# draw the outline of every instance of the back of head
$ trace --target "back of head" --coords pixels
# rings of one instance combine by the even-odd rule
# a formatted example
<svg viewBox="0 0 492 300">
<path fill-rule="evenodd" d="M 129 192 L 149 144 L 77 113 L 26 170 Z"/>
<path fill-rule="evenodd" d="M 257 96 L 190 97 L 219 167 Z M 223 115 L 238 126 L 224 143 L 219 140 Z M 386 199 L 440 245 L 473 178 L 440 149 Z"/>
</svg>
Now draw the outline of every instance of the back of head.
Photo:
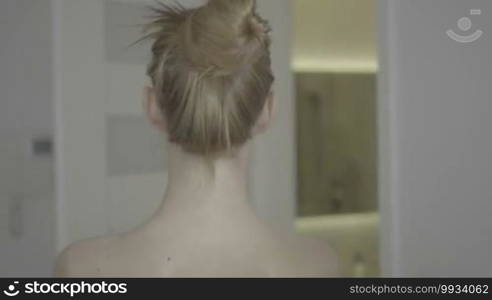
<svg viewBox="0 0 492 300">
<path fill-rule="evenodd" d="M 233 149 L 245 143 L 251 136 L 251 132 L 264 106 L 273 82 L 269 49 L 270 43 L 268 24 L 256 14 L 256 2 L 252 0 L 210 0 L 207 4 L 199 8 L 187 9 L 179 5 L 161 5 L 154 9 L 156 16 L 146 29 L 150 32 L 147 37 L 153 39 L 152 52 L 153 56 L 148 68 L 148 74 L 152 80 L 159 105 L 165 119 L 170 140 L 182 146 L 185 150 L 200 154 L 211 154 Z"/>
</svg>

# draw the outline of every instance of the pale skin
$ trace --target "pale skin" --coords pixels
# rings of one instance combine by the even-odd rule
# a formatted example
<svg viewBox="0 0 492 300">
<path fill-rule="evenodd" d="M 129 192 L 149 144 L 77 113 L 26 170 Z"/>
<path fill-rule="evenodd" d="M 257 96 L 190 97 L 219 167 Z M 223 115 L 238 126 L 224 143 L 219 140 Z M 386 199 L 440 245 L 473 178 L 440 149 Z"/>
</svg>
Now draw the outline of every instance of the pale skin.
<svg viewBox="0 0 492 300">
<path fill-rule="evenodd" d="M 60 277 L 333 277 L 339 275 L 337 256 L 331 247 L 323 241 L 276 232 L 259 219 L 248 202 L 247 177 L 249 145 L 244 145 L 232 154 L 220 156 L 214 163 L 215 175 L 211 174 L 209 166 L 202 157 L 185 152 L 180 146 L 170 143 L 168 148 L 168 185 L 162 204 L 149 221 L 132 231 L 114 236 L 90 239 L 75 243 L 66 248 L 58 257 L 55 269 L 55 276 Z M 149 87 L 145 91 L 144 109 L 151 123 L 166 134 L 166 125 L 158 106 L 153 90 Z M 274 111 L 274 97 L 270 95 L 253 131 L 253 135 L 259 134 L 268 128 Z"/>
</svg>

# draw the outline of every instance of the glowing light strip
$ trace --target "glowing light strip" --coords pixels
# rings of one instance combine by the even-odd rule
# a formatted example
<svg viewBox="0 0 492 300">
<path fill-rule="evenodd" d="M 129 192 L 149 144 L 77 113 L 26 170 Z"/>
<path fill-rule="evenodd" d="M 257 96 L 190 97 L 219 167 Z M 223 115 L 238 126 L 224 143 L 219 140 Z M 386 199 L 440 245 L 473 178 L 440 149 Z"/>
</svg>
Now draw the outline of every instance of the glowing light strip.
<svg viewBox="0 0 492 300">
<path fill-rule="evenodd" d="M 367 213 L 338 214 L 321 216 L 309 217 L 298 217 L 295 222 L 295 226 L 298 232 L 308 232 L 317 231 L 315 232 L 330 230 L 346 230 L 350 228 L 357 228 L 360 226 L 364 227 L 377 226 L 379 222 L 379 212 L 370 212 Z"/>
<path fill-rule="evenodd" d="M 299 59 L 295 59 L 292 64 L 292 67 L 295 72 L 334 73 L 374 73 L 378 72 L 378 65 L 376 61 L 370 60 L 333 60 Z"/>
</svg>

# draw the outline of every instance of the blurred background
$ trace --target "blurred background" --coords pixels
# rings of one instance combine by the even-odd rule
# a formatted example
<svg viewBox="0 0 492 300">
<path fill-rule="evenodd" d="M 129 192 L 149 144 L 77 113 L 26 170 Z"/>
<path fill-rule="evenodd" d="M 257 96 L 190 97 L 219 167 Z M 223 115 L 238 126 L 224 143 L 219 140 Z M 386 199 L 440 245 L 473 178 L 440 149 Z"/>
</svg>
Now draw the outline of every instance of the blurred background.
<svg viewBox="0 0 492 300">
<path fill-rule="evenodd" d="M 338 0 L 296 0 L 294 4 L 294 39 L 292 57 L 292 69 L 295 80 L 295 102 L 297 153 L 297 190 L 296 231 L 302 234 L 313 235 L 328 240 L 338 252 L 343 275 L 359 277 L 380 275 L 378 246 L 379 240 L 378 228 L 377 157 L 377 73 L 378 69 L 376 1 Z"/>
<path fill-rule="evenodd" d="M 469 276 L 492 275 L 489 253 L 492 249 L 492 192 L 490 188 L 492 143 L 491 124 L 487 114 L 492 112 L 490 82 L 492 66 L 484 62 L 490 55 L 492 42 L 486 35 L 473 46 L 452 41 L 445 35 L 446 29 L 473 31 L 492 26 L 483 16 L 474 16 L 472 28 L 466 28 L 455 22 L 473 9 L 492 10 L 492 4 L 484 0 L 415 0 L 258 0 L 259 12 L 269 20 L 273 28 L 272 52 L 278 113 L 271 130 L 255 139 L 250 178 L 251 203 L 262 218 L 277 229 L 326 239 L 340 256 L 342 276 L 351 277 L 386 276 Z M 149 58 L 149 44 L 129 46 L 141 36 L 140 30 L 153 0 L 0 0 L 0 276 L 19 277 L 51 276 L 55 257 L 69 243 L 82 239 L 125 231 L 145 221 L 160 204 L 166 185 L 165 142 L 148 124 L 141 109 L 142 89 L 147 83 L 145 68 Z M 186 6 L 201 5 L 202 0 L 178 0 Z"/>
</svg>

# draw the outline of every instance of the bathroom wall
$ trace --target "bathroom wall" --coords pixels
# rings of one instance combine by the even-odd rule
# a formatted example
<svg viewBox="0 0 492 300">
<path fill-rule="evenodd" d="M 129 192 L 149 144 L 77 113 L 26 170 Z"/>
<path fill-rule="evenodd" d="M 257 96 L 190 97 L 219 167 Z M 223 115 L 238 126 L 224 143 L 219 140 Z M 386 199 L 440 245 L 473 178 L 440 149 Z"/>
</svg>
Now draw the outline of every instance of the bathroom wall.
<svg viewBox="0 0 492 300">
<path fill-rule="evenodd" d="M 492 70 L 491 50 L 492 46 L 492 2 L 487 0 L 414 0 L 384 0 L 380 2 L 381 31 L 380 123 L 381 221 L 383 274 L 389 276 L 492 276 L 492 261 L 490 257 L 492 246 L 492 141 L 492 90 L 491 86 Z M 448 29 L 463 35 L 470 35 L 481 29 L 483 37 L 471 43 L 460 43 L 447 36 Z M 457 21 L 464 17 L 470 18 L 472 26 L 468 31 L 459 29 Z M 471 9 L 481 9 L 481 15 L 470 13 Z"/>
<path fill-rule="evenodd" d="M 53 164 L 52 143 L 53 129 L 52 80 L 52 48 L 51 9 L 49 1 L 26 0 L 2 0 L 0 4 L 0 185 L 0 276 L 22 277 L 27 276 L 50 276 L 54 257 L 54 229 Z"/>
</svg>

